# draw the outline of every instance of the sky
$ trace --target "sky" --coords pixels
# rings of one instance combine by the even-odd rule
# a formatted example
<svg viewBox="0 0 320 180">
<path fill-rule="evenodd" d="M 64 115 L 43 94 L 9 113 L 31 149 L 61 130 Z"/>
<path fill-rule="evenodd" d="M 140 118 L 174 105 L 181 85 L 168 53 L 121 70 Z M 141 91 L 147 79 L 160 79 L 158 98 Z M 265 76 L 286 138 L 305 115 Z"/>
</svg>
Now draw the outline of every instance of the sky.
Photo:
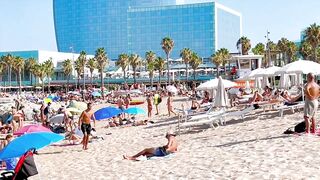
<svg viewBox="0 0 320 180">
<path fill-rule="evenodd" d="M 269 38 L 276 43 L 280 38 L 285 37 L 293 41 L 299 40 L 301 31 L 313 23 L 320 23 L 320 13 L 319 9 L 320 5 L 320 0 L 233 0 L 216 0 L 217 2 L 242 13 L 242 19 L 243 35 L 248 37 L 253 45 L 259 42 L 266 42 L 265 36 L 268 30 L 270 33 Z M 52 0 L 0 0 L 0 51 L 27 50 L 33 50 L 37 49 L 55 51 L 57 50 L 55 39 Z"/>
</svg>

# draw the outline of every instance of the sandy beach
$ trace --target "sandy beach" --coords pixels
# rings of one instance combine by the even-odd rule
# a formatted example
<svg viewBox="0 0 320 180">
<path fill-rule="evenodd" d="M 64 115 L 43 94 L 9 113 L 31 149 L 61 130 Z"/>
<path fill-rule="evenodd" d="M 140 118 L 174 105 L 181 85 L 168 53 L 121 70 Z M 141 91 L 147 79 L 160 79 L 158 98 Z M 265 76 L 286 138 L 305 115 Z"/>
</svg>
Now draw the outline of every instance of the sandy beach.
<svg viewBox="0 0 320 180">
<path fill-rule="evenodd" d="M 161 103 L 162 114 L 154 118 L 155 124 L 136 127 L 102 128 L 107 122 L 98 122 L 98 135 L 104 136 L 104 140 L 94 142 L 89 144 L 89 150 L 83 151 L 80 145 L 63 145 L 63 144 L 51 146 L 39 151 L 39 155 L 34 156 L 40 174 L 29 179 L 316 179 L 320 178 L 318 151 L 320 147 L 320 136 L 308 135 L 283 135 L 285 130 L 301 121 L 303 116 L 302 112 L 293 113 L 289 112 L 282 118 L 278 117 L 278 112 L 263 112 L 249 116 L 243 120 L 228 120 L 226 125 L 214 129 L 206 127 L 193 128 L 189 131 L 182 131 L 181 135 L 177 137 L 179 145 L 178 153 L 162 158 L 155 158 L 148 160 L 135 161 L 123 160 L 122 154 L 132 155 L 146 147 L 156 147 L 166 144 L 164 136 L 168 129 L 176 128 L 178 122 L 177 118 L 167 118 L 165 108 L 165 103 Z M 185 102 L 180 99 L 174 103 L 176 107 Z M 144 108 L 145 104 L 140 106 Z"/>
</svg>

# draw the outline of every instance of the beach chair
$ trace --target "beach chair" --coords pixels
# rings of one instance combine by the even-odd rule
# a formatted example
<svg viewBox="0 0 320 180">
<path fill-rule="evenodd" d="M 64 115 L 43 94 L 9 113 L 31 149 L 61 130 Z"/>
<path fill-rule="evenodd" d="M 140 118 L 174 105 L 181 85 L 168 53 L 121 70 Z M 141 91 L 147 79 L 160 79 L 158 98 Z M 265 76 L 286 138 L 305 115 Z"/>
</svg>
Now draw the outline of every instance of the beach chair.
<svg viewBox="0 0 320 180">
<path fill-rule="evenodd" d="M 23 156 L 21 156 L 16 166 L 14 171 L 10 171 L 2 172 L 1 175 L 0 180 L 23 180 L 27 179 L 27 178 L 35 175 L 39 173 L 38 172 L 34 161 L 33 154 L 35 153 L 35 149 L 30 149 L 30 150 L 26 152 Z"/>
<path fill-rule="evenodd" d="M 282 117 L 283 117 L 283 113 L 288 110 L 291 110 L 293 114 L 296 110 L 303 108 L 304 107 L 304 103 L 303 101 L 301 102 L 296 103 L 298 104 L 290 105 L 281 105 L 275 108 L 279 111 L 279 116 Z"/>
</svg>

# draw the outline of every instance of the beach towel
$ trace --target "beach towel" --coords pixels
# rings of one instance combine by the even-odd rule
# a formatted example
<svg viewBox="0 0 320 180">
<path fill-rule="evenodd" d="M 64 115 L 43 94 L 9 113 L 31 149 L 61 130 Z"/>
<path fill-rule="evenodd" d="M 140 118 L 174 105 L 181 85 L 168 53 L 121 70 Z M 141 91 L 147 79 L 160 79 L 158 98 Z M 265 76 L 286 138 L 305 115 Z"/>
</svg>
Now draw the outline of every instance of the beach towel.
<svg viewBox="0 0 320 180">
<path fill-rule="evenodd" d="M 160 160 L 161 159 L 174 157 L 174 153 L 164 156 L 161 157 L 157 156 L 148 157 L 146 156 L 140 156 L 136 159 L 139 161 L 154 160 Z"/>
</svg>

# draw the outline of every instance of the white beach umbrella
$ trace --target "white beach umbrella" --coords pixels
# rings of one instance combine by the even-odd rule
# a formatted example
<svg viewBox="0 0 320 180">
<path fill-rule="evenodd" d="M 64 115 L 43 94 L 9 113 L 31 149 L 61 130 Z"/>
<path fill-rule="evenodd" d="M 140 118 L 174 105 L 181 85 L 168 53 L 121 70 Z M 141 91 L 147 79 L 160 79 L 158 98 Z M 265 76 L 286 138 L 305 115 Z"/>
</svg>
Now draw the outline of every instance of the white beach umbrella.
<svg viewBox="0 0 320 180">
<path fill-rule="evenodd" d="M 262 79 L 262 86 L 263 88 L 267 86 L 270 87 L 270 85 L 269 78 L 266 76 L 265 75 Z"/>
<path fill-rule="evenodd" d="M 218 83 L 219 79 L 217 78 L 215 79 L 213 79 L 208 81 L 201 84 L 197 87 L 197 90 L 208 90 L 217 89 L 218 87 Z M 223 83 L 225 88 L 229 88 L 233 87 L 237 85 L 236 83 L 231 81 L 222 79 Z"/>
<path fill-rule="evenodd" d="M 261 79 L 262 78 L 258 77 L 256 78 L 255 79 L 255 88 L 260 89 L 262 88 Z"/>
<path fill-rule="evenodd" d="M 59 124 L 61 124 L 62 123 L 64 118 L 64 114 L 59 114 L 57 115 L 56 115 L 50 118 L 50 123 Z"/>
<path fill-rule="evenodd" d="M 289 89 L 291 85 L 291 82 L 288 74 L 281 74 L 279 87 L 283 89 Z"/>
<path fill-rule="evenodd" d="M 250 82 L 247 80 L 245 83 L 245 89 L 250 89 L 251 87 L 250 86 Z"/>
<path fill-rule="evenodd" d="M 166 87 L 167 91 L 171 92 L 172 93 L 177 93 L 178 91 L 176 87 L 171 85 L 170 85 Z"/>
<path fill-rule="evenodd" d="M 224 86 L 224 82 L 222 78 L 220 76 L 218 80 L 218 85 L 216 94 L 214 104 L 215 107 L 227 107 L 229 105 L 228 96 Z"/>
<path fill-rule="evenodd" d="M 268 76 L 266 77 L 270 76 L 274 76 L 276 72 L 280 70 L 281 68 L 276 66 L 272 66 L 268 68 L 267 68 L 260 72 L 255 74 L 255 77 L 261 77 Z"/>
<path fill-rule="evenodd" d="M 312 61 L 304 60 L 300 60 L 296 61 L 286 65 L 276 72 L 276 74 L 282 74 L 286 73 L 287 74 L 292 73 L 303 74 L 314 73 L 315 75 L 319 75 L 320 73 L 320 64 L 316 63 Z"/>
<path fill-rule="evenodd" d="M 258 68 L 256 69 L 251 71 L 248 75 L 248 77 L 252 78 L 255 77 L 256 77 L 256 75 L 263 72 L 265 70 L 262 68 Z"/>
</svg>

